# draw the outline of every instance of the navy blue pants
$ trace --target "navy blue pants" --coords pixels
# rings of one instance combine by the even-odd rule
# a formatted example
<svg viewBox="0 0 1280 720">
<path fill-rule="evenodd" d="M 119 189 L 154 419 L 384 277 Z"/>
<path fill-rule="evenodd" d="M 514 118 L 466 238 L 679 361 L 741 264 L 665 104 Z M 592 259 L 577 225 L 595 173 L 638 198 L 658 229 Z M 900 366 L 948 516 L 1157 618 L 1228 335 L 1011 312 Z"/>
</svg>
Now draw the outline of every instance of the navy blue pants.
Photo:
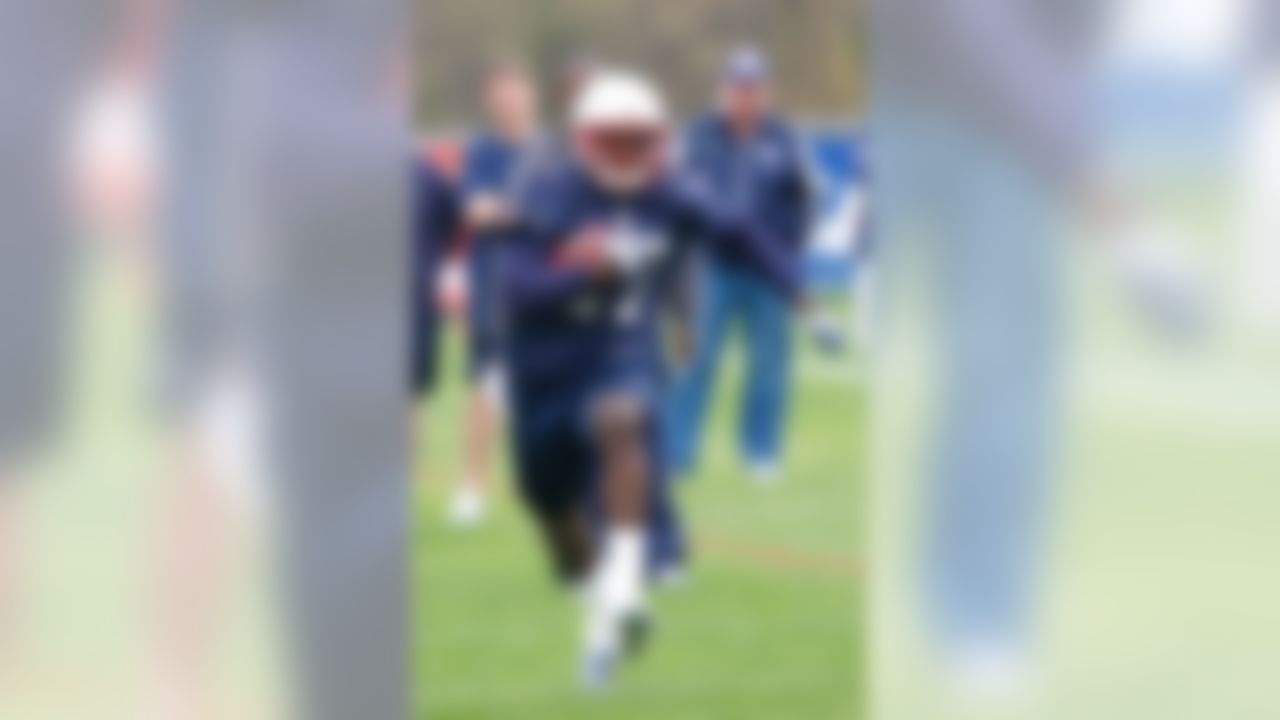
<svg viewBox="0 0 1280 720">
<path fill-rule="evenodd" d="M 591 415 L 599 399 L 618 392 L 633 393 L 640 406 L 646 410 L 646 441 L 650 444 L 649 484 L 650 493 L 649 566 L 654 569 L 683 562 L 687 548 L 671 484 L 663 464 L 661 416 L 659 412 L 660 384 L 647 373 L 609 372 L 586 378 L 559 379 L 514 377 L 512 385 L 514 454 L 521 496 L 533 512 L 551 517 L 580 507 L 588 510 L 597 529 L 604 527 L 601 507 L 602 469 Z"/>
</svg>

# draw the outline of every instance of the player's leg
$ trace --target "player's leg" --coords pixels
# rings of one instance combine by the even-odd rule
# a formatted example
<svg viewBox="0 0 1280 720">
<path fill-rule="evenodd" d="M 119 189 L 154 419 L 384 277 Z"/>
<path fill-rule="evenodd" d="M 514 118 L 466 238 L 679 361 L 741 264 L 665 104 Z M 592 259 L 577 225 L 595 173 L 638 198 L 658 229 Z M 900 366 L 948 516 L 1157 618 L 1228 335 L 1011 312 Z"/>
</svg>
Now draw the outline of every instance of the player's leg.
<svg viewBox="0 0 1280 720">
<path fill-rule="evenodd" d="M 606 520 L 611 526 L 639 527 L 645 523 L 648 506 L 648 477 L 650 469 L 649 447 L 646 438 L 647 410 L 643 401 L 627 391 L 606 394 L 598 400 L 593 409 L 593 428 L 599 443 L 603 477 L 602 494 Z"/>
<path fill-rule="evenodd" d="M 492 471 L 492 459 L 497 441 L 500 418 L 499 400 L 500 392 L 500 370 L 494 365 L 474 371 L 466 407 L 463 472 L 458 482 L 450 515 L 456 524 L 463 526 L 473 525 L 483 519 L 486 509 L 486 499 Z"/>
<path fill-rule="evenodd" d="M 650 423 L 649 410 L 643 399 L 628 391 L 613 391 L 599 397 L 591 409 L 591 428 L 597 444 L 601 484 L 600 493 L 604 524 L 601 548 L 593 568 L 587 601 L 584 679 L 590 688 L 607 682 L 620 655 L 634 648 L 643 637 L 648 621 L 644 593 L 645 565 L 653 460 L 646 434 Z"/>
<path fill-rule="evenodd" d="M 598 577 L 603 591 L 620 604 L 639 603 L 644 572 L 645 542 L 649 513 L 651 461 L 649 444 L 646 439 L 647 411 L 642 401 L 626 391 L 604 395 L 593 407 L 594 430 L 598 443 L 602 484 L 601 493 L 604 521 L 603 547 L 598 566 Z"/>
<path fill-rule="evenodd" d="M 697 464 L 706 417 L 724 345 L 734 316 L 737 303 L 737 290 L 733 275 L 709 262 L 702 272 L 698 294 L 695 348 L 690 365 L 674 384 L 666 425 L 667 468 L 676 476 L 692 471 Z"/>
<path fill-rule="evenodd" d="M 755 278 L 743 277 L 743 302 L 746 315 L 747 363 L 744 394 L 740 422 L 740 449 L 744 460 L 755 481 L 767 482 L 776 479 L 781 470 L 784 434 L 789 396 L 792 346 L 790 328 L 790 311 L 786 300 L 773 289 Z"/>
<path fill-rule="evenodd" d="M 470 387 L 466 410 L 463 471 L 457 486 L 451 512 L 454 522 L 462 526 L 473 525 L 483 519 L 486 509 L 486 498 L 492 471 L 492 461 L 499 438 L 502 385 L 502 371 L 493 319 L 494 303 L 489 294 L 493 287 L 491 259 L 482 255 L 470 259 L 468 267 L 470 295 L 468 310 L 469 373 Z"/>
<path fill-rule="evenodd" d="M 537 513 L 537 523 L 550 556 L 556 576 L 567 588 L 577 591 L 583 589 L 590 572 L 595 556 L 594 538 L 585 506 L 576 506 L 553 512 Z"/>
<path fill-rule="evenodd" d="M 574 421 L 575 397 L 563 387 L 548 389 L 536 381 L 529 382 L 515 376 L 511 388 L 512 431 L 511 435 L 515 474 L 521 498 L 534 520 L 555 574 L 567 588 L 577 591 L 585 588 L 595 556 L 595 538 L 589 510 L 590 478 L 594 470 L 593 458 L 588 444 Z"/>
</svg>

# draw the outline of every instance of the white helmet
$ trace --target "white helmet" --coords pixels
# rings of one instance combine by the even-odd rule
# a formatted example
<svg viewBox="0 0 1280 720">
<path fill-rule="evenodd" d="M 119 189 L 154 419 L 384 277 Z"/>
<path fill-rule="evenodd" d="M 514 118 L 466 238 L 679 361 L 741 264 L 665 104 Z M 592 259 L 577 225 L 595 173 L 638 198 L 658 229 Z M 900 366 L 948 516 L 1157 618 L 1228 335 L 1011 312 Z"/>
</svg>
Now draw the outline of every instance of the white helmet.
<svg viewBox="0 0 1280 720">
<path fill-rule="evenodd" d="M 621 70 L 604 70 L 593 74 L 577 98 L 571 110 L 570 121 L 573 129 L 621 126 L 662 128 L 667 124 L 668 116 L 665 102 L 655 86 L 639 74 Z"/>
<path fill-rule="evenodd" d="M 571 109 L 569 120 L 576 158 L 598 184 L 613 192 L 627 194 L 642 190 L 661 174 L 669 160 L 668 115 L 664 101 L 655 86 L 640 75 L 623 71 L 607 70 L 595 73 L 588 81 Z"/>
</svg>

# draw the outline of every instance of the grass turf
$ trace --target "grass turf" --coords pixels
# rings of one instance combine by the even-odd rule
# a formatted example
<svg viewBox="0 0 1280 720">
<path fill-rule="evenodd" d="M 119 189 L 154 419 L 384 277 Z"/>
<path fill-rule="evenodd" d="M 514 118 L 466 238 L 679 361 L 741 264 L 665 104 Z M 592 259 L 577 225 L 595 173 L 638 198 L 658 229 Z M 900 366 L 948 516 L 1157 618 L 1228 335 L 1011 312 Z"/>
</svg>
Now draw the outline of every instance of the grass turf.
<svg viewBox="0 0 1280 720">
<path fill-rule="evenodd" d="M 463 395 L 456 337 L 450 341 L 439 393 L 424 411 L 415 539 L 415 706 L 417 717 L 437 719 L 505 718 L 563 720 L 582 718 L 810 719 L 847 718 L 859 716 L 862 669 L 861 571 L 865 401 L 856 360 L 821 358 L 802 346 L 796 370 L 786 477 L 777 486 L 757 487 L 743 477 L 734 452 L 734 420 L 741 370 L 736 358 L 731 357 L 721 378 L 701 471 L 678 490 L 695 549 L 689 583 L 656 596 L 657 634 L 644 655 L 623 670 L 616 685 L 604 695 L 586 697 L 576 687 L 577 605 L 553 585 L 531 526 L 513 498 L 505 472 L 499 482 L 499 496 L 487 524 L 472 530 L 453 529 L 445 520 L 450 484 L 458 473 Z"/>
</svg>

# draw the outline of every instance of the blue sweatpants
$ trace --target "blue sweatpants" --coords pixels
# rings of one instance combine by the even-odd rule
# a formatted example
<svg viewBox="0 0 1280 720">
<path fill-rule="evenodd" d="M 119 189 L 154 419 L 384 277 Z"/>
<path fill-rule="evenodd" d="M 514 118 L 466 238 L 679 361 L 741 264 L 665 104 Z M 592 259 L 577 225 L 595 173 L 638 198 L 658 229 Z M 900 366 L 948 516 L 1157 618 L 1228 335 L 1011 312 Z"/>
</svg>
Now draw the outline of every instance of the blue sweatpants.
<svg viewBox="0 0 1280 720">
<path fill-rule="evenodd" d="M 700 285 L 694 359 L 675 384 L 669 401 L 666 440 L 669 468 L 678 475 L 692 470 L 697 464 L 708 407 L 724 349 L 735 323 L 741 325 L 746 345 L 746 374 L 739 414 L 739 448 L 744 460 L 751 463 L 771 463 L 781 461 L 788 407 L 791 358 L 790 309 L 786 298 L 761 278 L 744 269 L 711 260 L 703 270 Z"/>
</svg>

